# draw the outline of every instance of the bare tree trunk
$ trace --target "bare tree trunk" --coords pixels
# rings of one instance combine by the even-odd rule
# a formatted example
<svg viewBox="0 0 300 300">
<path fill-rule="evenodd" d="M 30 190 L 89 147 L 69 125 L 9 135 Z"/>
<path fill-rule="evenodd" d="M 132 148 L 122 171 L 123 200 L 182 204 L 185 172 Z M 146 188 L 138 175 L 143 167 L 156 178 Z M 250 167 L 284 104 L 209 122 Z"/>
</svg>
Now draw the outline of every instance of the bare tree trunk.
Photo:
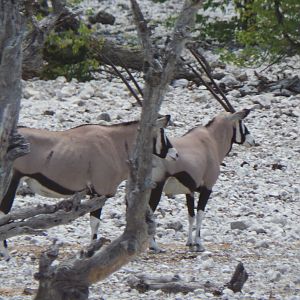
<svg viewBox="0 0 300 300">
<path fill-rule="evenodd" d="M 83 299 L 88 299 L 88 289 L 90 285 L 105 278 L 131 260 L 148 246 L 149 234 L 153 232 L 153 224 L 148 204 L 151 186 L 151 172 L 152 158 L 151 145 L 154 125 L 165 93 L 174 71 L 176 62 L 179 58 L 189 31 L 193 26 L 195 14 L 203 1 L 186 0 L 175 27 L 172 39 L 166 52 L 166 60 L 160 63 L 156 61 L 150 36 L 149 29 L 136 1 L 131 0 L 132 8 L 144 51 L 144 62 L 146 81 L 144 92 L 144 97 L 140 128 L 133 157 L 130 161 L 131 171 L 126 198 L 128 202 L 127 216 L 127 223 L 124 233 L 110 244 L 101 250 L 96 251 L 91 257 L 85 257 L 77 258 L 63 262 L 56 267 L 50 266 L 57 255 L 57 248 L 47 253 L 40 260 L 40 271 L 37 276 L 39 280 L 39 288 L 35 300 L 47 300 L 54 299 L 58 300 Z"/>
<path fill-rule="evenodd" d="M 25 153 L 28 149 L 24 143 L 22 137 L 16 134 L 15 130 L 18 119 L 21 95 L 21 71 L 22 55 L 21 51 L 22 31 L 22 22 L 19 10 L 18 1 L 8 0 L 0 0 L 0 146 L 0 193 L 1 199 L 5 192 L 9 182 L 9 176 L 13 160 L 17 157 Z"/>
</svg>

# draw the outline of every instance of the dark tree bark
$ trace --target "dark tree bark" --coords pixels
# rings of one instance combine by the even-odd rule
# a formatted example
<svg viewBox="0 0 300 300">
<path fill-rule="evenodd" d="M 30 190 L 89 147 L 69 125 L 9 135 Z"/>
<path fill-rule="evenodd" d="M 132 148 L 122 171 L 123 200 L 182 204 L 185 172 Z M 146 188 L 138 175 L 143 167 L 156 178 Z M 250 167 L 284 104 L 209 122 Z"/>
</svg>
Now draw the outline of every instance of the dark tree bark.
<svg viewBox="0 0 300 300">
<path fill-rule="evenodd" d="M 189 30 L 193 27 L 195 14 L 203 1 L 186 0 L 174 29 L 173 35 L 165 56 L 166 60 L 158 63 L 153 54 L 154 50 L 147 24 L 135 0 L 131 0 L 132 7 L 140 38 L 142 42 L 144 54 L 145 78 L 144 98 L 139 132 L 134 153 L 130 163 L 131 169 L 126 198 L 128 203 L 126 218 L 127 223 L 124 233 L 110 244 L 102 249 L 97 251 L 90 257 L 85 256 L 66 261 L 55 267 L 50 265 L 57 256 L 57 248 L 47 253 L 40 260 L 40 271 L 37 277 L 39 281 L 39 288 L 35 300 L 47 300 L 54 299 L 58 300 L 81 299 L 88 299 L 88 287 L 93 283 L 102 280 L 131 260 L 148 247 L 149 235 L 153 233 L 153 223 L 148 204 L 151 186 L 151 174 L 152 156 L 151 145 L 154 127 L 163 98 L 174 71 L 176 62 L 179 58 L 187 38 Z"/>
<path fill-rule="evenodd" d="M 9 181 L 9 176 L 13 160 L 19 156 L 27 152 L 28 148 L 21 136 L 15 133 L 16 125 L 18 121 L 21 93 L 21 72 L 22 54 L 21 50 L 22 34 L 22 20 L 19 11 L 19 2 L 11 0 L 0 0 L 0 146 L 0 195 L 1 199 L 7 188 Z"/>
</svg>

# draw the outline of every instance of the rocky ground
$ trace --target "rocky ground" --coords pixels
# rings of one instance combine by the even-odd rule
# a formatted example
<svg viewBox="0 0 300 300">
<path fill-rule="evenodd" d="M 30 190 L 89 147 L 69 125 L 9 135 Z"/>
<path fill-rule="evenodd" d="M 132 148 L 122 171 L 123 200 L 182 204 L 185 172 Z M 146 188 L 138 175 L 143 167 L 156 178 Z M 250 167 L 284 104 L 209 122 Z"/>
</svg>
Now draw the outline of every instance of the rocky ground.
<svg viewBox="0 0 300 300">
<path fill-rule="evenodd" d="M 167 251 L 161 254 L 145 253 L 102 282 L 91 287 L 90 299 L 215 299 L 212 294 L 204 292 L 203 287 L 206 280 L 221 286 L 229 281 L 238 262 L 242 261 L 250 276 L 241 293 L 234 294 L 226 288 L 221 299 L 300 299 L 300 229 L 299 225 L 300 209 L 299 197 L 300 189 L 300 148 L 299 137 L 300 95 L 277 87 L 261 92 L 257 90 L 259 81 L 253 72 L 261 69 L 243 69 L 231 66 L 221 67 L 214 55 L 207 53 L 208 60 L 216 66 L 215 72 L 223 74 L 219 82 L 224 82 L 228 88 L 228 97 L 235 108 L 258 106 L 247 118 L 246 123 L 258 145 L 250 149 L 235 145 L 226 160 L 208 205 L 202 232 L 203 240 L 206 251 L 202 253 L 190 252 L 185 245 L 188 223 L 184 195 L 172 199 L 163 197 L 156 214 L 158 243 Z M 109 80 L 104 77 L 90 82 L 82 83 L 76 81 L 66 82 L 62 76 L 53 81 L 30 80 L 23 83 L 23 97 L 21 107 L 20 124 L 32 127 L 46 128 L 50 130 L 62 130 L 84 123 L 112 124 L 137 119 L 141 110 L 118 79 Z M 37 271 L 39 255 L 57 239 L 61 246 L 60 260 L 77 251 L 89 243 L 89 221 L 86 215 L 69 225 L 50 229 L 45 236 L 32 236 L 16 237 L 9 240 L 9 248 L 12 258 L 9 262 L 0 261 L 0 299 L 31 299 L 30 291 L 38 286 L 32 275 Z M 198 124 L 205 124 L 223 109 L 206 90 L 191 84 L 185 80 L 177 80 L 169 88 L 160 113 L 170 113 L 175 124 L 167 129 L 170 136 L 181 135 Z M 136 274 L 159 275 L 163 274 L 178 275 L 185 281 L 199 283 L 199 289 L 189 294 L 165 294 L 160 291 L 151 291 L 141 294 L 137 291 L 129 288 L 127 280 Z M 101 235 L 113 239 L 121 233 L 125 225 L 124 182 L 115 197 L 110 199 L 104 209 L 101 225 Z M 290 78 L 299 74 L 300 62 L 299 57 L 293 57 L 268 69 L 262 74 L 273 81 L 278 74 Z M 17 196 L 14 208 L 36 205 L 56 201 L 36 196 Z M 119 13 L 121 23 L 129 20 L 128 9 L 123 7 L 127 1 L 111 1 L 107 8 L 113 14 Z M 147 12 L 155 19 L 161 14 L 173 8 L 163 4 L 162 13 L 151 1 L 143 1 L 143 6 L 148 8 Z M 170 1 L 170 5 L 175 7 L 176 1 Z M 295 67 L 285 69 L 286 64 Z M 90 1 L 87 5 L 96 5 Z"/>
</svg>

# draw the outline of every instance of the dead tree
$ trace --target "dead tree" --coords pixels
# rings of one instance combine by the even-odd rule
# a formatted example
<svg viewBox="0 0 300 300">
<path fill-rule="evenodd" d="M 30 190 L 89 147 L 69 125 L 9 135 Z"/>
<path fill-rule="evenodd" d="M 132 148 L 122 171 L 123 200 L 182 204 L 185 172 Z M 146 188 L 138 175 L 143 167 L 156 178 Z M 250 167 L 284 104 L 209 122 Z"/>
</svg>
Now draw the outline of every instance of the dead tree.
<svg viewBox="0 0 300 300">
<path fill-rule="evenodd" d="M 51 250 L 42 256 L 40 262 L 40 269 L 36 277 L 39 281 L 39 288 L 35 299 L 40 300 L 57 299 L 55 300 L 88 299 L 88 287 L 92 284 L 105 278 L 135 257 L 147 247 L 150 234 L 153 230 L 153 224 L 148 204 L 151 185 L 151 143 L 155 121 L 167 87 L 172 77 L 176 63 L 184 46 L 190 29 L 193 25 L 196 12 L 203 1 L 199 0 L 186 0 L 181 11 L 174 29 L 171 41 L 166 50 L 165 62 L 158 62 L 155 56 L 149 28 L 136 1 L 131 0 L 132 9 L 144 52 L 144 67 L 145 77 L 144 98 L 140 129 L 136 143 L 136 149 L 130 161 L 131 169 L 128 185 L 127 197 L 128 205 L 126 216 L 127 225 L 122 235 L 107 246 L 100 250 L 101 243 L 92 250 L 88 255 L 84 254 L 79 258 L 70 259 L 61 263 L 55 267 L 50 265 L 57 257 L 57 248 Z"/>
<path fill-rule="evenodd" d="M 21 95 L 21 70 L 22 54 L 21 50 L 22 34 L 22 20 L 19 11 L 18 1 L 8 0 L 0 0 L 0 92 L 0 153 L 0 191 L 1 199 L 9 183 L 9 176 L 13 160 L 20 156 L 28 152 L 28 146 L 20 135 L 16 134 L 15 129 L 18 119 Z"/>
</svg>

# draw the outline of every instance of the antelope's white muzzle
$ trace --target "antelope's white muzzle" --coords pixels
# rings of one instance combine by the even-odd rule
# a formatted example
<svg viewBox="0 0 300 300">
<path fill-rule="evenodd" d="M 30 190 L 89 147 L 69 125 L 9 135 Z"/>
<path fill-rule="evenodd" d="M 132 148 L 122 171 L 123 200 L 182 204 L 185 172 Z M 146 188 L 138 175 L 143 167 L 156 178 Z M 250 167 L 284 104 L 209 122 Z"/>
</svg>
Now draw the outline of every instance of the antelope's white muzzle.
<svg viewBox="0 0 300 300">
<path fill-rule="evenodd" d="M 166 158 L 167 160 L 172 161 L 177 161 L 179 157 L 177 150 L 174 148 L 169 148 Z"/>
<path fill-rule="evenodd" d="M 245 145 L 246 147 L 250 147 L 255 146 L 255 141 L 253 137 L 249 134 L 247 134 L 245 140 L 246 141 L 242 144 Z"/>
</svg>

